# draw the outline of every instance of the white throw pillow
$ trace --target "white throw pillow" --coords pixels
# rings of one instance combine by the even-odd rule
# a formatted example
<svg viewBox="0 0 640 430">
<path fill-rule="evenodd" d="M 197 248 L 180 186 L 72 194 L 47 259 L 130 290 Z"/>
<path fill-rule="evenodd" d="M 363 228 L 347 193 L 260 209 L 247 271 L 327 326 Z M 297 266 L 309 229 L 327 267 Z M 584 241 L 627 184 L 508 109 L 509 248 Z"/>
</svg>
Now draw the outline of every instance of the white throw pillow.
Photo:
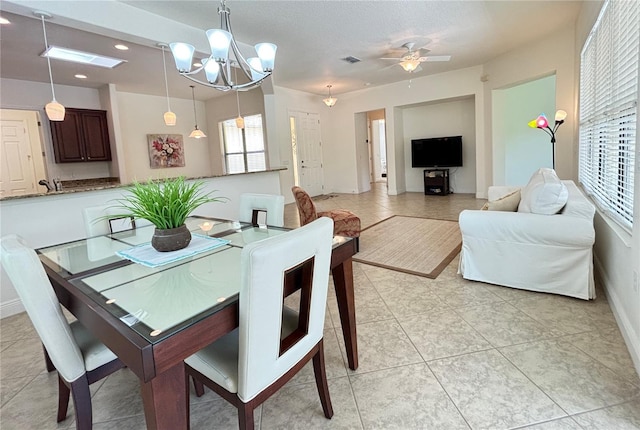
<svg viewBox="0 0 640 430">
<path fill-rule="evenodd" d="M 520 203 L 518 207 L 518 212 L 550 215 L 558 213 L 565 205 L 568 199 L 568 192 L 567 188 L 560 180 L 553 169 L 545 168 L 541 168 L 532 176 L 528 184 L 522 190 Z"/>
</svg>

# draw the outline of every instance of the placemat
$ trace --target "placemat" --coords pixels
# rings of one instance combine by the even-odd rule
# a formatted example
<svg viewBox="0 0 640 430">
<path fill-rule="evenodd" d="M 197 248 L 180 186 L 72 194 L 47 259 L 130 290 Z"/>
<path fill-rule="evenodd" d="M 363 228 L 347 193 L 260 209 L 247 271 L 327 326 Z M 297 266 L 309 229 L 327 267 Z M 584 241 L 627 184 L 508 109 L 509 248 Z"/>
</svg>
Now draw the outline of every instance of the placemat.
<svg viewBox="0 0 640 430">
<path fill-rule="evenodd" d="M 192 234 L 192 240 L 186 248 L 180 250 L 169 252 L 160 252 L 154 249 L 150 243 L 141 244 L 128 249 L 115 252 L 118 256 L 148 267 L 153 268 L 173 262 L 205 252 L 228 244 L 231 241 L 197 234 Z"/>
</svg>

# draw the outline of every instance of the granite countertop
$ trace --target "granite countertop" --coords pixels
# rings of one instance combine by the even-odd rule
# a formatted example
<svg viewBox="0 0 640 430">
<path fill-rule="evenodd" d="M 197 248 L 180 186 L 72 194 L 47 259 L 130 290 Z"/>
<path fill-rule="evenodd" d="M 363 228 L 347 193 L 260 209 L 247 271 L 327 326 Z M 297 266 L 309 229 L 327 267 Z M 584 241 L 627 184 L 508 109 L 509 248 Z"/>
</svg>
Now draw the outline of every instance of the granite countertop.
<svg viewBox="0 0 640 430">
<path fill-rule="evenodd" d="M 39 197 L 61 195 L 79 192 L 92 191 L 131 186 L 131 183 L 121 184 L 118 178 L 96 178 L 92 179 L 61 181 L 62 187 L 62 191 L 52 191 L 41 193 L 13 196 L 0 197 L 0 201 Z M 188 177 L 187 180 L 195 180 L 210 179 L 218 177 L 229 177 L 234 176 L 287 170 L 287 167 L 280 167 L 278 168 L 273 168 L 262 171 L 221 175 L 217 175 L 196 177 Z"/>
</svg>

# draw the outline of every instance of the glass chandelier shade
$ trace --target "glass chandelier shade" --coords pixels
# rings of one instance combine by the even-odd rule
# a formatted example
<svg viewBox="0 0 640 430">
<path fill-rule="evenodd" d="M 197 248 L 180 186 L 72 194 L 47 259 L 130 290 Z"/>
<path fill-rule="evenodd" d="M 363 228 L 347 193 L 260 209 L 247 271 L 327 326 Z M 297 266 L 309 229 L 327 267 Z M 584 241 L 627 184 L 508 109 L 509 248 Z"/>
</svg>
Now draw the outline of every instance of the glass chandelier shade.
<svg viewBox="0 0 640 430">
<path fill-rule="evenodd" d="M 332 97 L 331 94 L 331 89 L 332 85 L 327 85 L 327 87 L 329 91 L 329 95 L 327 98 L 323 99 L 323 101 L 326 105 L 326 106 L 330 107 L 334 106 L 337 102 L 337 98 Z"/>
<path fill-rule="evenodd" d="M 230 11 L 222 0 L 218 12 L 220 19 L 220 29 L 211 29 L 206 31 L 206 35 L 212 55 L 202 61 L 202 67 L 191 70 L 195 48 L 191 44 L 180 42 L 174 42 L 169 45 L 175 60 L 177 70 L 183 76 L 197 83 L 223 91 L 236 90 L 250 90 L 260 85 L 264 79 L 271 75 L 274 68 L 275 57 L 277 46 L 271 43 L 259 43 L 254 46 L 257 56 L 245 59 L 238 47 L 235 38 L 231 32 Z M 232 79 L 232 67 L 239 70 L 247 81 L 242 83 Z M 201 76 L 200 72 L 204 72 L 204 77 Z"/>
<path fill-rule="evenodd" d="M 159 44 L 162 50 L 164 79 L 166 92 L 167 104 L 167 110 L 163 116 L 164 121 L 166 126 L 175 126 L 177 118 L 175 113 L 171 111 L 169 95 L 168 88 L 168 83 L 166 70 L 166 66 L 165 49 L 168 46 L 165 44 Z"/>
<path fill-rule="evenodd" d="M 192 138 L 200 139 L 201 138 L 206 137 L 206 134 L 199 129 L 197 123 L 196 102 L 195 104 L 194 86 L 192 85 L 191 84 L 193 106 L 194 110 L 194 117 L 195 125 L 194 130 L 190 133 L 189 137 Z"/>
<path fill-rule="evenodd" d="M 52 101 L 45 105 L 45 111 L 49 120 L 52 121 L 63 121 L 65 116 L 65 107 L 56 100 L 51 68 L 51 64 L 49 56 L 47 56 L 48 70 L 52 94 Z M 48 49 L 48 44 L 45 23 L 45 18 L 49 19 L 52 17 L 49 13 L 41 11 L 34 11 L 33 14 L 41 19 L 44 37 L 45 51 Z"/>
</svg>

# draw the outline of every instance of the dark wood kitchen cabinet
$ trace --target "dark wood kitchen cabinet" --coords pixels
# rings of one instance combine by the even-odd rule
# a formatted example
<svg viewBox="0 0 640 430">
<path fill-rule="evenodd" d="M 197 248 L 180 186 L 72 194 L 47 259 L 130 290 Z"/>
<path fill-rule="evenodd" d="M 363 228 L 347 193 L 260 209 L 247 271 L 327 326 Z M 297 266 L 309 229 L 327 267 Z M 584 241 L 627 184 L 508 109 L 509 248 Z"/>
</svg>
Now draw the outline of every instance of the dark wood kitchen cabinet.
<svg viewBox="0 0 640 430">
<path fill-rule="evenodd" d="M 98 110 L 67 108 L 64 121 L 54 121 L 50 122 L 56 163 L 79 162 L 111 161 L 111 154 L 107 123 L 106 111 Z"/>
</svg>

